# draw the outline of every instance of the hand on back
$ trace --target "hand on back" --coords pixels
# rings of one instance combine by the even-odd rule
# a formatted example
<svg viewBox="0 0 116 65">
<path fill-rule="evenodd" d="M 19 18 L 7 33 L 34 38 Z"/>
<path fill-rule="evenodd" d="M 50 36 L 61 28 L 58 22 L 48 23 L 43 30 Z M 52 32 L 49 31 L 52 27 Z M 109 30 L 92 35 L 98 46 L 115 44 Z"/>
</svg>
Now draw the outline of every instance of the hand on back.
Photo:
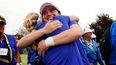
<svg viewBox="0 0 116 65">
<path fill-rule="evenodd" d="M 62 27 L 62 23 L 60 21 L 56 20 L 55 21 L 51 21 L 47 22 L 47 23 L 44 28 L 43 28 L 46 34 L 48 34 L 52 32 L 61 27 Z"/>
</svg>

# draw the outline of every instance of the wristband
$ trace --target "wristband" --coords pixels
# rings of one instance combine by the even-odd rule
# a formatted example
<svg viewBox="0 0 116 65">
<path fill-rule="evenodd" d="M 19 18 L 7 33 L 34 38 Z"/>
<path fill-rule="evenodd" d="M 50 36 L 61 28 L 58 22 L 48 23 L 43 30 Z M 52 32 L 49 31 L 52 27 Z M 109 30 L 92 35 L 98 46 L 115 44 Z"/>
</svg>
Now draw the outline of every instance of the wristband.
<svg viewBox="0 0 116 65">
<path fill-rule="evenodd" d="M 53 37 L 48 37 L 45 41 L 45 45 L 48 47 L 56 45 L 55 44 L 55 43 L 53 39 Z"/>
</svg>

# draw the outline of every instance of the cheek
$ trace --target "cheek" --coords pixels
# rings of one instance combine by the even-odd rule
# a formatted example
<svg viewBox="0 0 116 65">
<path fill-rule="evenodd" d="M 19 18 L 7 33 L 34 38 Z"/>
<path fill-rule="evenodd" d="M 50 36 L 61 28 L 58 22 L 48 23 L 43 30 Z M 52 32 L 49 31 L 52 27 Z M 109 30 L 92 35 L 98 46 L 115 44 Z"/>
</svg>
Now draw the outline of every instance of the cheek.
<svg viewBox="0 0 116 65">
<path fill-rule="evenodd" d="M 55 16 L 59 16 L 59 13 L 57 12 L 55 12 L 52 14 L 55 18 Z"/>
<path fill-rule="evenodd" d="M 44 15 L 41 17 L 44 19 L 48 18 Z"/>
<path fill-rule="evenodd" d="M 4 32 L 4 28 L 0 28 L 0 32 Z"/>
<path fill-rule="evenodd" d="M 53 15 L 46 16 L 48 15 L 44 16 L 43 15 L 43 19 L 49 20 L 54 18 L 52 17 L 56 17 Z"/>
<path fill-rule="evenodd" d="M 88 34 L 91 36 L 92 34 L 93 33 Z"/>
</svg>

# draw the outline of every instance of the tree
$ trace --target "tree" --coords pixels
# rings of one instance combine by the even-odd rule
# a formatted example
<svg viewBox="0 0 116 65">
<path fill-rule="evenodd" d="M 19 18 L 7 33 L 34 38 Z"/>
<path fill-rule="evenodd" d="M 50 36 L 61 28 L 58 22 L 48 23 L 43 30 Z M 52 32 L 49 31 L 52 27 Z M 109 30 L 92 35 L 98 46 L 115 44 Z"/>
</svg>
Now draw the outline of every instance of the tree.
<svg viewBox="0 0 116 65">
<path fill-rule="evenodd" d="M 97 15 L 97 17 L 96 22 L 90 24 L 90 28 L 95 30 L 94 33 L 96 36 L 96 41 L 99 42 L 100 40 L 100 38 L 101 40 L 104 34 L 108 27 L 109 28 L 110 27 L 113 21 L 113 19 L 108 15 L 110 14 L 105 14 L 101 13 L 103 14 Z"/>
</svg>

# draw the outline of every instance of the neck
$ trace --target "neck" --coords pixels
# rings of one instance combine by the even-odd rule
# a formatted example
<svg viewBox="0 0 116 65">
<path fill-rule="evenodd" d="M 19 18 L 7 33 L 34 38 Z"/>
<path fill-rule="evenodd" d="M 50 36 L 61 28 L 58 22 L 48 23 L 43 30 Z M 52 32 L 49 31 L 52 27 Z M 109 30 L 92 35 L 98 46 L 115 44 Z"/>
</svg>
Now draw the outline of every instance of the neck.
<svg viewBox="0 0 116 65">
<path fill-rule="evenodd" d="M 0 34 L 0 40 L 4 39 L 4 34 Z"/>
</svg>

